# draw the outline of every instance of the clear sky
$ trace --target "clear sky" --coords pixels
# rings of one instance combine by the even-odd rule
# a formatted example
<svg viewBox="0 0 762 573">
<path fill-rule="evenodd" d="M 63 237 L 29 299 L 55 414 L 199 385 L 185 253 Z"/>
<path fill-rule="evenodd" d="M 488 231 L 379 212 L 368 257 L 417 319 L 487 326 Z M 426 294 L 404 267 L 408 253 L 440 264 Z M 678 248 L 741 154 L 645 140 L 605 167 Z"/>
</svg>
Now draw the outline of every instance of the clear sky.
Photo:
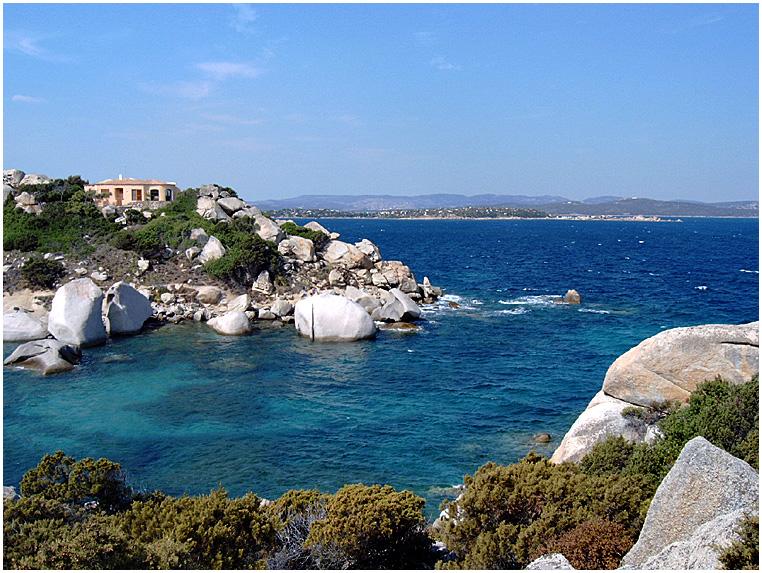
<svg viewBox="0 0 762 573">
<path fill-rule="evenodd" d="M 56 176 L 79 174 L 93 181 L 118 175 L 175 180 L 183 187 L 212 182 L 233 186 L 247 199 L 288 197 L 303 194 L 411 194 L 444 193 L 558 194 L 577 199 L 605 194 L 718 201 L 758 198 L 758 13 L 755 5 L 204 5 L 4 5 L 4 166 Z"/>
</svg>

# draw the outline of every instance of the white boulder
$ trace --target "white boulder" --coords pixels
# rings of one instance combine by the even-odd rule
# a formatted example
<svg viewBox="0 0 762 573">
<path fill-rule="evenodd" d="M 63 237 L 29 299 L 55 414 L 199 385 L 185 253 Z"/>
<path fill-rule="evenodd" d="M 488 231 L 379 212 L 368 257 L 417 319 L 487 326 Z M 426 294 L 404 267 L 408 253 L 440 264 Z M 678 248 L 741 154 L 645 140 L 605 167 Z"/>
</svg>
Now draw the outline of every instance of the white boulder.
<svg viewBox="0 0 762 573">
<path fill-rule="evenodd" d="M 207 323 L 210 326 L 219 334 L 235 336 L 247 334 L 251 331 L 251 326 L 248 318 L 245 313 L 239 310 L 234 310 L 228 312 L 221 316 L 210 319 Z"/>
<path fill-rule="evenodd" d="M 75 364 L 79 362 L 81 355 L 79 348 L 53 339 L 44 339 L 23 343 L 18 347 L 4 360 L 4 364 L 26 369 L 35 370 L 46 375 L 67 371 L 73 369 Z"/>
<path fill-rule="evenodd" d="M 301 299 L 296 305 L 294 312 L 297 331 L 302 335 L 314 340 L 349 341 L 371 338 L 376 335 L 376 327 L 373 321 L 363 307 L 343 296 L 331 294 L 322 294 Z"/>
<path fill-rule="evenodd" d="M 88 278 L 82 278 L 71 281 L 58 289 L 53 299 L 48 321 L 48 331 L 58 340 L 65 343 L 80 346 L 91 346 L 106 342 L 106 332 L 101 313 L 103 298 L 103 291 Z"/>
<path fill-rule="evenodd" d="M 204 264 L 221 258 L 226 254 L 226 250 L 220 241 L 214 236 L 211 235 L 198 256 L 198 261 Z"/>
<path fill-rule="evenodd" d="M 361 268 L 370 269 L 373 265 L 368 256 L 355 246 L 338 240 L 332 240 L 327 243 L 323 250 L 322 255 L 325 261 L 334 264 L 342 266 L 348 269 Z"/>
<path fill-rule="evenodd" d="M 37 185 L 51 183 L 52 179 L 46 175 L 38 174 L 26 174 L 22 179 L 19 184 L 19 186 L 24 185 Z"/>
<path fill-rule="evenodd" d="M 229 215 L 233 215 L 237 211 L 238 211 L 247 207 L 246 203 L 242 200 L 236 197 L 225 197 L 217 200 L 217 204 Z"/>
<path fill-rule="evenodd" d="M 355 246 L 370 259 L 370 261 L 374 263 L 378 262 L 382 259 L 380 251 L 378 247 L 374 243 L 367 239 L 363 239 L 360 241 L 355 243 Z"/>
<path fill-rule="evenodd" d="M 290 236 L 278 243 L 278 250 L 281 255 L 290 256 L 298 260 L 305 262 L 311 262 L 315 261 L 315 250 L 313 241 L 309 239 L 297 236 Z"/>
<path fill-rule="evenodd" d="M 253 217 L 258 227 L 257 233 L 262 240 L 278 243 L 285 238 L 285 234 L 281 228 L 274 221 L 260 214 Z"/>
<path fill-rule="evenodd" d="M 33 315 L 21 309 L 3 313 L 3 342 L 39 340 L 46 337 L 48 333 L 47 326 Z"/>
<path fill-rule="evenodd" d="M 196 300 L 203 304 L 218 304 L 222 298 L 223 294 L 222 290 L 218 287 L 212 285 L 196 286 Z"/>
<path fill-rule="evenodd" d="M 131 334 L 140 331 L 146 320 L 152 316 L 153 312 L 150 302 L 144 295 L 128 284 L 121 281 L 116 283 L 106 292 L 104 313 L 109 334 Z"/>
</svg>

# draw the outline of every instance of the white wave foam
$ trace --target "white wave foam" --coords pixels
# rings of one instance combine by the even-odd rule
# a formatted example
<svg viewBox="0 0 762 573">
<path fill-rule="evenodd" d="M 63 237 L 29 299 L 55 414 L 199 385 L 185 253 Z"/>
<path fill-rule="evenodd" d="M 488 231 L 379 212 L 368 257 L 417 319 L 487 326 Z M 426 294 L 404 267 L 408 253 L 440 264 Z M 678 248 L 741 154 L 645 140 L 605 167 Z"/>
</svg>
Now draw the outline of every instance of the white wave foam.
<svg viewBox="0 0 762 573">
<path fill-rule="evenodd" d="M 598 314 L 603 314 L 605 315 L 610 314 L 610 311 L 604 310 L 587 308 L 581 307 L 582 308 L 578 308 L 579 312 Z"/>
<path fill-rule="evenodd" d="M 494 314 L 499 315 L 517 315 L 526 314 L 530 310 L 525 307 L 518 307 L 514 309 L 508 309 L 496 311 Z"/>
<path fill-rule="evenodd" d="M 759 272 L 758 270 L 740 269 L 739 272 L 750 273 L 759 274 Z"/>
<path fill-rule="evenodd" d="M 704 291 L 708 289 L 708 286 L 704 285 L 701 285 L 694 287 L 697 291 L 698 290 Z"/>
<path fill-rule="evenodd" d="M 498 303 L 505 305 L 519 305 L 542 306 L 549 306 L 555 304 L 561 297 L 561 295 L 526 295 L 514 299 L 504 300 L 499 300 Z"/>
</svg>

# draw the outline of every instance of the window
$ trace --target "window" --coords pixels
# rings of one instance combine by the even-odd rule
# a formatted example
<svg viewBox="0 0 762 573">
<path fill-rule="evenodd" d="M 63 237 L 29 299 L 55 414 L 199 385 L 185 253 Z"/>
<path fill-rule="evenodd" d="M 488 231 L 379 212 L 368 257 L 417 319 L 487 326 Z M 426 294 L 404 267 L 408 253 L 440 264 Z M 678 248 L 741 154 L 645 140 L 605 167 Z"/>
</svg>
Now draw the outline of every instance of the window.
<svg viewBox="0 0 762 573">
<path fill-rule="evenodd" d="M 171 201 L 172 199 L 172 189 L 165 189 L 165 200 L 167 201 Z"/>
<path fill-rule="evenodd" d="M 158 201 L 159 199 L 159 190 L 157 189 L 151 189 L 150 192 L 150 200 L 153 201 Z"/>
</svg>

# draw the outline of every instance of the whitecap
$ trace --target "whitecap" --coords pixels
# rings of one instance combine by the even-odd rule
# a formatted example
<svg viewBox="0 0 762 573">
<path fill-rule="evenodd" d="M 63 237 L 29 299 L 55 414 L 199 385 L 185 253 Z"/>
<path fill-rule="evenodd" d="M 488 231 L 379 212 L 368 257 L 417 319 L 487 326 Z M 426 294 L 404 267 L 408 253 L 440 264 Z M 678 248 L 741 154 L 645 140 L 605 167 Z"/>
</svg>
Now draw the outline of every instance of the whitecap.
<svg viewBox="0 0 762 573">
<path fill-rule="evenodd" d="M 603 314 L 605 315 L 610 314 L 610 311 L 604 310 L 587 308 L 581 307 L 582 308 L 578 308 L 579 312 L 588 313 L 599 314 Z"/>
<path fill-rule="evenodd" d="M 638 242 L 639 244 L 643 244 L 646 242 L 643 240 L 639 240 Z"/>
<path fill-rule="evenodd" d="M 708 289 L 708 286 L 704 285 L 701 285 L 694 287 L 697 291 L 698 290 L 704 291 Z"/>
<path fill-rule="evenodd" d="M 526 295 L 514 299 L 504 300 L 499 300 L 498 303 L 505 305 L 525 305 L 544 306 L 548 306 L 556 303 L 557 300 L 561 298 L 561 295 Z"/>
<path fill-rule="evenodd" d="M 739 272 L 750 273 L 759 274 L 759 272 L 758 270 L 740 269 Z"/>
<path fill-rule="evenodd" d="M 496 311 L 494 314 L 499 315 L 520 315 L 529 312 L 529 309 L 523 307 L 519 307 L 514 309 L 508 309 Z"/>
</svg>

